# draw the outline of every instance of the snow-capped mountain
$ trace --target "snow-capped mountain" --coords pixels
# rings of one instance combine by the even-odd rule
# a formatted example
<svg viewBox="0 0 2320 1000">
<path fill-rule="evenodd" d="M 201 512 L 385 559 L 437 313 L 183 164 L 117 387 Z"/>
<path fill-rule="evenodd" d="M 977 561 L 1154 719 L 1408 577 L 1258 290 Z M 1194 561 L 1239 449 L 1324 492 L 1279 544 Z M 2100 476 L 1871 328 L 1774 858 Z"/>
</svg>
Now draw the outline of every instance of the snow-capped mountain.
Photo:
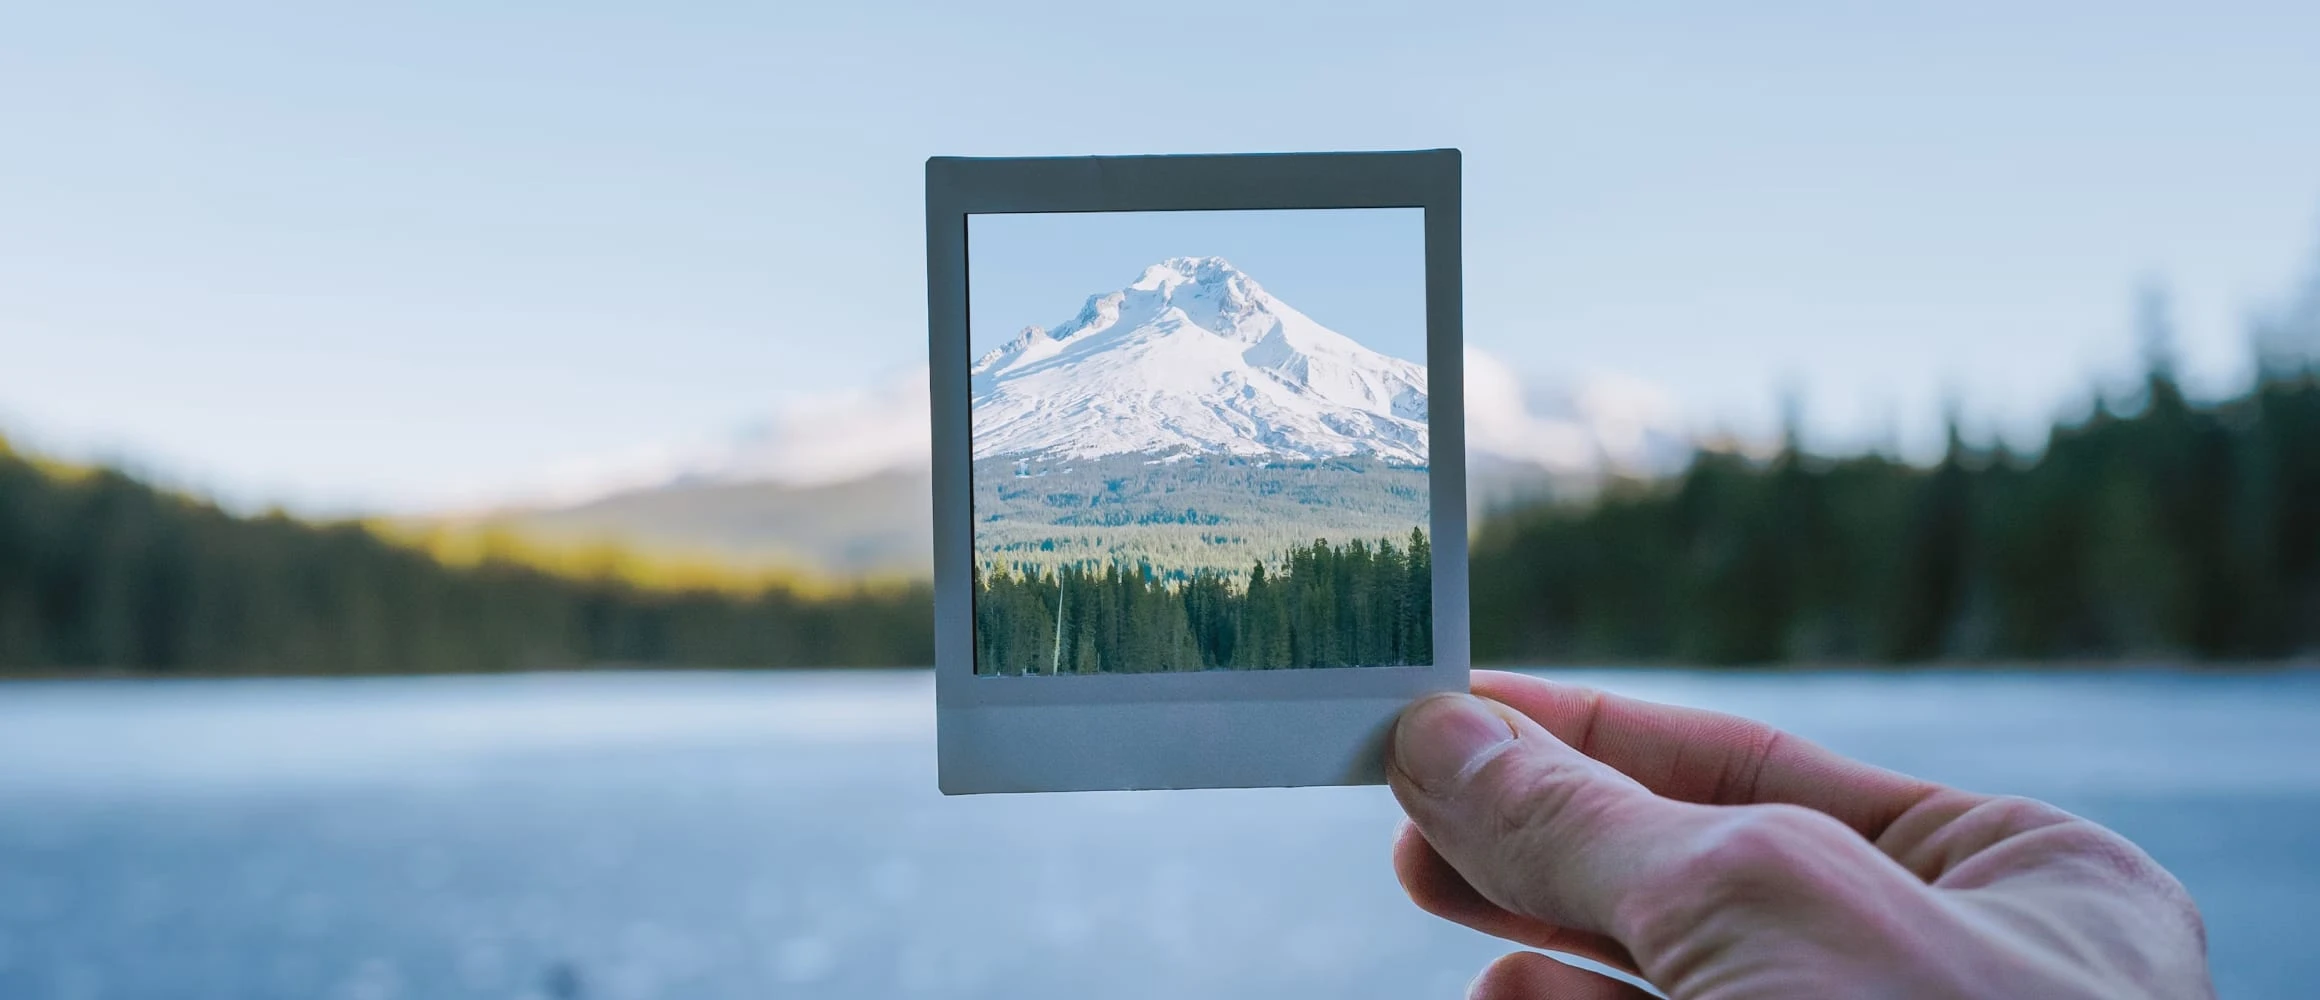
<svg viewBox="0 0 2320 1000">
<path fill-rule="evenodd" d="M 1034 326 L 976 360 L 970 372 L 975 457 L 1089 458 L 1122 454 L 1224 454 L 1312 459 L 1370 454 L 1396 464 L 1423 465 L 1428 461 L 1427 374 L 1424 365 L 1378 353 L 1329 328 L 1270 294 L 1250 276 L 1218 257 L 1178 257 L 1152 265 L 1126 288 L 1091 296 L 1075 318 L 1051 331 Z"/>
</svg>

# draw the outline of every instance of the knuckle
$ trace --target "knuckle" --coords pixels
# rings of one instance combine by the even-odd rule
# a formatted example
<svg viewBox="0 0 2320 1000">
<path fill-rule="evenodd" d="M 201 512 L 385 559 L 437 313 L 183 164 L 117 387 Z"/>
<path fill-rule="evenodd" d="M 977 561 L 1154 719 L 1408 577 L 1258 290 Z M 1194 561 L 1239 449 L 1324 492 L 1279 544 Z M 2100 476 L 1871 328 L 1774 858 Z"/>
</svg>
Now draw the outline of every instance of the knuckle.
<svg viewBox="0 0 2320 1000">
<path fill-rule="evenodd" d="M 2114 831 L 2045 802 L 2017 796 L 2000 796 L 1975 806 L 1973 820 L 1998 834 L 2020 856 L 2052 864 L 2065 864 L 2089 873 L 2100 881 L 2139 886 L 2175 886 L 2174 878 L 2144 851 Z"/>
<path fill-rule="evenodd" d="M 1790 900 L 1825 892 L 1829 861 L 1850 852 L 1857 837 L 1839 821 L 1813 810 L 1788 805 L 1753 805 L 1720 809 L 1722 815 L 1679 848 L 1673 860 L 1658 877 L 1624 900 L 1616 919 L 1622 933 L 1642 943 L 1687 938 L 1714 920 L 1740 918 L 1778 908 Z"/>
<path fill-rule="evenodd" d="M 1992 798 L 1975 809 L 1986 812 L 1994 823 L 2004 829 L 2029 830 L 2069 823 L 2080 822 L 2078 817 L 2050 804 L 2035 799 L 2012 795 L 2000 795 Z"/>
<path fill-rule="evenodd" d="M 2044 812 L 2054 818 L 2038 832 L 2051 836 L 2053 853 L 2067 856 L 2102 880 L 2130 887 L 2162 890 L 2172 894 L 2181 894 L 2181 887 L 2174 877 L 2150 855 L 2123 836 L 2101 825 L 2048 806 Z"/>
<path fill-rule="evenodd" d="M 1791 881 L 1810 862 L 1825 855 L 1851 832 L 1831 816 L 1798 806 L 1763 805 L 1738 808 L 1727 820 L 1712 826 L 1689 847 L 1684 866 L 1692 877 L 1746 888 L 1761 883 Z"/>
</svg>

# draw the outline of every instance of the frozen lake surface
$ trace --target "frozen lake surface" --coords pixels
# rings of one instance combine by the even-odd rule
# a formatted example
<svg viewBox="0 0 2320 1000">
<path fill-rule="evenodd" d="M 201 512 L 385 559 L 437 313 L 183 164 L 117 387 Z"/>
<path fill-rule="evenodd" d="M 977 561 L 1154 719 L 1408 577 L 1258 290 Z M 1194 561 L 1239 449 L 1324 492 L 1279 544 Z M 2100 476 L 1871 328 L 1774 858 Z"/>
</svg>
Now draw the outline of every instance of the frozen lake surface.
<svg viewBox="0 0 2320 1000">
<path fill-rule="evenodd" d="M 1419 914 L 1397 891 L 1385 858 L 1398 810 L 1382 788 L 942 798 L 933 786 L 932 677 L 921 672 L 805 674 L 596 674 L 325 680 L 19 683 L 0 685 L 0 998 L 272 998 L 1239 997 L 1452 997 L 1503 945 Z M 2308 997 L 2320 966 L 2304 930 L 2320 912 L 2320 674 L 1725 674 L 1625 672 L 1567 675 L 1638 695 L 1755 715 L 1878 763 L 1968 787 L 2045 797 L 2131 835 L 2186 881 L 2207 916 L 2224 997 Z"/>
</svg>

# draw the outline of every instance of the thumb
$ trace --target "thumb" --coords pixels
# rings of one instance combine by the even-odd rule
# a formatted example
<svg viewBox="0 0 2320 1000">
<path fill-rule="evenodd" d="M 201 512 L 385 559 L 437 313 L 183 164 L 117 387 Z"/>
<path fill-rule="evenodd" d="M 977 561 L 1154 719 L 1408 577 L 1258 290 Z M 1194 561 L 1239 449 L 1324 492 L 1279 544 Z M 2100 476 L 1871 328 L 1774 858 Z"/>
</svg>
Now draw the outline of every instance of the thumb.
<svg viewBox="0 0 2320 1000">
<path fill-rule="evenodd" d="M 1563 927 L 1624 938 L 1621 914 L 1634 914 L 1650 896 L 1679 888 L 1691 843 L 1717 823 L 1716 809 L 1661 798 L 1619 772 L 1572 749 L 1529 718 L 1499 703 L 1461 693 L 1434 696 L 1409 707 L 1398 722 L 1389 752 L 1388 782 L 1416 826 L 1438 853 L 1485 898 L 1505 910 Z"/>
</svg>

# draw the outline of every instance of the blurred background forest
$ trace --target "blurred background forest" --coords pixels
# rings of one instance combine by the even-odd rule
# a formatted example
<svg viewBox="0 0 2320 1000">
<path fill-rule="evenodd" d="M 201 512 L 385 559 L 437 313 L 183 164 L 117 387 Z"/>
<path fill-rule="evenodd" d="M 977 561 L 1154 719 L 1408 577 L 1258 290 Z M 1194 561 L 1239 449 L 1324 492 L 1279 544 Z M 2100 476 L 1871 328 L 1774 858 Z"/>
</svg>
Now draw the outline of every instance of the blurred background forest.
<svg viewBox="0 0 2320 1000">
<path fill-rule="evenodd" d="M 726 666 L 901 665 L 931 663 L 931 588 L 920 584 L 869 585 L 818 591 L 781 580 L 682 572 L 617 552 L 569 553 L 488 537 L 433 544 L 360 523 L 311 524 L 282 515 L 239 518 L 206 502 L 156 489 L 113 470 L 68 467 L 16 455 L 0 440 L 0 669 L 23 672 L 354 673 L 496 671 L 607 664 Z"/>
<path fill-rule="evenodd" d="M 2092 392 L 2090 413 L 2054 424 L 2044 447 L 2030 453 L 1965 440 L 1954 413 L 1948 453 L 1930 467 L 1883 454 L 1815 455 L 1791 436 L 1775 449 L 1703 441 L 1673 475 L 1615 480 L 1583 496 L 1536 500 L 1490 512 L 1473 535 L 1473 638 L 1478 660 L 1502 663 L 1879 663 L 2288 659 L 2320 651 L 2320 276 L 2252 327 L 2256 374 L 2240 391 L 2217 399 L 2189 399 L 2174 375 L 2165 300 L 2146 294 L 2138 316 L 2147 372 L 2133 392 Z M 363 522 L 314 523 L 279 514 L 243 516 L 108 469 L 64 465 L 0 448 L 0 668 L 12 672 L 291 673 L 484 671 L 618 665 L 769 667 L 927 664 L 932 659 L 930 587 L 911 581 L 845 583 L 697 567 L 681 572 L 641 554 L 531 544 L 516 536 L 415 534 Z"/>
<path fill-rule="evenodd" d="M 1769 462 L 1704 450 L 1671 482 L 1623 484 L 1592 503 L 1520 509 L 1486 523 L 1474 541 L 1474 634 L 1478 659 L 1496 662 L 1638 662 L 1699 663 L 2277 659 L 2320 650 L 2320 384 L 2309 367 L 2271 369 L 2246 395 L 2210 403 L 2188 401 L 2164 368 L 2154 368 L 2141 395 L 2102 405 L 2083 423 L 2056 426 L 2039 455 L 1970 446 L 1954 433 L 1939 465 L 1923 469 L 1883 456 L 1816 457 L 1788 443 Z"/>
</svg>

